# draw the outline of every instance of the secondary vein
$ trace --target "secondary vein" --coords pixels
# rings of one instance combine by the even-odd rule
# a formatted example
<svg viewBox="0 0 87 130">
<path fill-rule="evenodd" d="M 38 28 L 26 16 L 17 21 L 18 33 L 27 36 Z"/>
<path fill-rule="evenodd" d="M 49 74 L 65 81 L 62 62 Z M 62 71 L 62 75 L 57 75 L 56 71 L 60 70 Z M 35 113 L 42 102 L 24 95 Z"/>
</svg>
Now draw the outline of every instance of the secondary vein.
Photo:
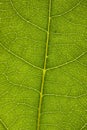
<svg viewBox="0 0 87 130">
<path fill-rule="evenodd" d="M 48 22 L 47 33 L 46 44 L 45 53 L 44 64 L 42 77 L 41 88 L 40 93 L 40 97 L 38 111 L 38 115 L 37 126 L 37 130 L 40 130 L 40 122 L 41 118 L 40 117 L 41 115 L 42 103 L 43 92 L 45 79 L 46 71 L 47 62 L 48 52 L 48 48 L 50 33 L 50 29 L 51 15 L 51 2 L 53 1 L 49 0 L 49 3 L 48 12 L 49 10 L 48 15 Z"/>
</svg>

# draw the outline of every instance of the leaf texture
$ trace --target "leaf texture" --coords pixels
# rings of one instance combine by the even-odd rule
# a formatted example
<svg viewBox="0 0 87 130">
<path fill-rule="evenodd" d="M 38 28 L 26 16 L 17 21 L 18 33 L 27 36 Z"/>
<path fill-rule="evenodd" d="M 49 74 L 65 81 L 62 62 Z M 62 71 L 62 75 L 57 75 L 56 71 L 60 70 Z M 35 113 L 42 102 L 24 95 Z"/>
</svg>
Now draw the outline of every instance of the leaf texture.
<svg viewBox="0 0 87 130">
<path fill-rule="evenodd" d="M 0 130 L 87 130 L 87 0 L 0 0 Z"/>
</svg>

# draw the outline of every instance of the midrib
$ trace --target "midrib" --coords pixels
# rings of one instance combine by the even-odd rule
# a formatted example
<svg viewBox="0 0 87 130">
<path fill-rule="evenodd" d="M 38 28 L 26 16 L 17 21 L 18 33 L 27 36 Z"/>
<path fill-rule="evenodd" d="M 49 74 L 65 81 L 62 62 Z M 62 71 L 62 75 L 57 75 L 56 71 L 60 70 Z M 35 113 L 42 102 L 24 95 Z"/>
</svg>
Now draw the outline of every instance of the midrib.
<svg viewBox="0 0 87 130">
<path fill-rule="evenodd" d="M 50 29 L 51 15 L 51 0 L 49 0 L 49 8 L 48 12 L 49 10 L 48 17 L 48 22 L 47 33 L 46 44 L 45 53 L 44 64 L 42 78 L 41 86 L 40 95 L 39 103 L 38 112 L 38 117 L 37 126 L 37 130 L 40 130 L 40 115 L 41 117 L 40 113 L 41 115 L 42 102 L 43 92 L 45 79 L 46 71 L 47 62 L 48 52 L 49 36 L 50 36 Z"/>
</svg>

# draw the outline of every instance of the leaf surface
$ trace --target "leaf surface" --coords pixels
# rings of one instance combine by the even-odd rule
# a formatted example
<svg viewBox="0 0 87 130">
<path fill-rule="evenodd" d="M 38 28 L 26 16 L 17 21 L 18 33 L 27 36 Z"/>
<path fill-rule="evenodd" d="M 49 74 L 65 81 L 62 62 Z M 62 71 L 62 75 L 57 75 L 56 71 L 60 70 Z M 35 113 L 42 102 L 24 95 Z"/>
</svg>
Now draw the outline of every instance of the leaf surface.
<svg viewBox="0 0 87 130">
<path fill-rule="evenodd" d="M 87 130 L 87 0 L 0 0 L 0 130 Z"/>
</svg>

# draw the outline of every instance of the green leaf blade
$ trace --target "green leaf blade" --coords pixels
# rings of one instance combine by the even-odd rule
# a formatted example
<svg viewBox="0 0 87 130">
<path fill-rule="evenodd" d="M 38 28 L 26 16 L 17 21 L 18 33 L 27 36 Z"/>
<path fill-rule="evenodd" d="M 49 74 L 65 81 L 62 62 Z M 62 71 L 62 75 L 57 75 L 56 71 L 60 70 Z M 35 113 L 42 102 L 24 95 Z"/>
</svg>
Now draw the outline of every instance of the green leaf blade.
<svg viewBox="0 0 87 130">
<path fill-rule="evenodd" d="M 28 0 L 0 0 L 0 36 L 0 130 L 87 130 L 87 67 L 87 18 L 87 0 L 76 1 L 72 0 L 43 0 L 45 1 L 32 0 L 26 1 Z"/>
</svg>

